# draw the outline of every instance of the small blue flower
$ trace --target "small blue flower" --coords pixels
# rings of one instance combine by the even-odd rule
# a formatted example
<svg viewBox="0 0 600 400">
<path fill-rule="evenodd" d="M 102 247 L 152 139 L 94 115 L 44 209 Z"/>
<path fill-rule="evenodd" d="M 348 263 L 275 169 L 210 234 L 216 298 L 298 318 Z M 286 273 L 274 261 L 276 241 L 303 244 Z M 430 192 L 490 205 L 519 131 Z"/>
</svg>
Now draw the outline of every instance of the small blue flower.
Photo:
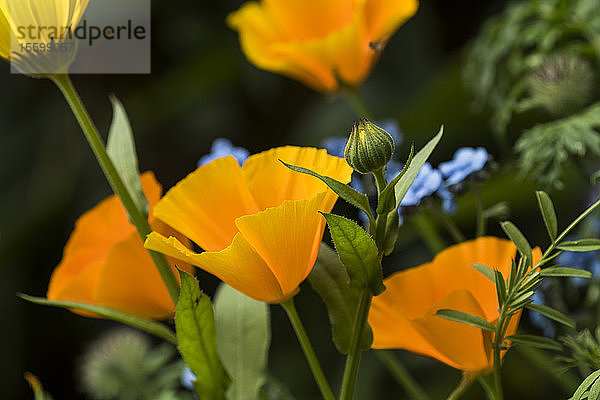
<svg viewBox="0 0 600 400">
<path fill-rule="evenodd" d="M 438 191 L 440 189 L 442 182 L 442 176 L 441 172 L 433 168 L 427 161 L 421 168 L 417 174 L 412 184 L 406 193 L 400 204 L 402 206 L 416 206 L 420 203 L 422 199 L 431 195 Z"/>
<path fill-rule="evenodd" d="M 596 278 L 600 277 L 600 260 L 599 258 L 600 252 L 598 251 L 580 252 L 562 251 L 557 258 L 558 263 L 562 266 L 587 270 L 591 272 L 593 277 Z M 581 278 L 570 278 L 570 281 L 575 285 L 579 287 L 583 286 L 590 281 L 589 279 Z"/>
<path fill-rule="evenodd" d="M 332 136 L 331 137 L 327 137 L 322 141 L 322 145 L 327 151 L 331 155 L 344 158 L 344 151 L 346 143 L 348 138 L 344 137 Z"/>
<path fill-rule="evenodd" d="M 528 310 L 529 317 L 532 324 L 541 330 L 542 330 L 543 335 L 549 338 L 554 338 L 556 333 L 556 329 L 554 325 L 551 320 L 537 312 L 532 310 Z M 546 300 L 544 294 L 539 290 L 537 290 L 532 297 L 533 302 L 537 304 L 545 305 Z"/>
<path fill-rule="evenodd" d="M 454 185 L 461 182 L 470 175 L 483 169 L 489 158 L 489 155 L 486 150 L 482 147 L 476 149 L 467 147 L 463 147 L 456 151 L 452 160 L 440 164 L 438 168 L 445 178 L 446 186 Z"/>
<path fill-rule="evenodd" d="M 180 377 L 180 381 L 183 387 L 191 391 L 195 390 L 194 389 L 194 383 L 197 379 L 197 378 L 193 372 L 192 372 L 188 366 L 185 366 L 184 370 L 182 372 Z"/>
<path fill-rule="evenodd" d="M 204 165 L 209 163 L 216 159 L 232 155 L 241 165 L 250 155 L 248 150 L 244 148 L 234 146 L 230 140 L 223 138 L 218 138 L 213 141 L 210 154 L 202 156 L 198 163 L 198 166 Z"/>
</svg>

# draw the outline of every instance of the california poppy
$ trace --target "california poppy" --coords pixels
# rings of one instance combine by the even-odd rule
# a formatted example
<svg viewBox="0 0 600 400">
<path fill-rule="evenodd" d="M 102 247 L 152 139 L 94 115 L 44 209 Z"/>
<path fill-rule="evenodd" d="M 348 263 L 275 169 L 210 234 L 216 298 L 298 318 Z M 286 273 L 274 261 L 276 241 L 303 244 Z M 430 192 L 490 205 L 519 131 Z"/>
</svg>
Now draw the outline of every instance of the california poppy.
<svg viewBox="0 0 600 400">
<path fill-rule="evenodd" d="M 227 19 L 229 26 L 238 31 L 243 52 L 250 61 L 260 68 L 292 77 L 319 91 L 332 92 L 338 88 L 340 81 L 350 85 L 356 85 L 364 81 L 390 36 L 409 18 L 414 15 L 418 7 L 417 0 L 264 0 L 247 2 L 238 10 L 230 14 Z"/>
<path fill-rule="evenodd" d="M 82 215 L 78 220 L 64 250 L 63 258 L 52 274 L 47 294 L 48 299 L 74 301 L 104 306 L 142 317 L 153 319 L 167 318 L 174 312 L 175 306 L 149 254 L 145 249 L 136 229 L 129 221 L 125 211 L 119 199 L 113 195 Z M 142 188 L 151 207 L 159 201 L 162 190 L 151 171 L 141 175 Z M 162 222 L 153 218 L 151 209 L 149 220 L 153 228 L 165 234 L 178 235 L 183 242 L 187 244 L 186 240 Z M 189 265 L 177 262 L 177 267 L 189 270 Z M 73 310 L 81 314 L 90 315 L 89 313 Z"/>
<path fill-rule="evenodd" d="M 297 293 L 299 285 L 310 272 L 316 259 L 326 222 L 319 212 L 331 210 L 338 196 L 323 183 L 314 177 L 292 171 L 284 166 L 279 160 L 295 165 L 302 166 L 344 182 L 349 182 L 352 170 L 342 158 L 328 155 L 325 150 L 288 146 L 273 149 L 250 156 L 241 167 L 233 156 L 220 158 L 201 166 L 181 181 L 165 195 L 155 208 L 156 217 L 183 233 L 206 251 L 199 254 L 186 249 L 175 237 L 168 238 L 156 232 L 151 233 L 145 243 L 146 247 L 200 267 L 251 298 L 272 303 L 283 302 Z"/>
<path fill-rule="evenodd" d="M 473 372 L 489 370 L 494 365 L 489 343 L 491 337 L 478 328 L 447 320 L 435 315 L 438 309 L 452 309 L 476 315 L 494 324 L 498 317 L 498 303 L 494 284 L 471 265 L 478 263 L 500 270 L 505 278 L 509 276 L 511 263 L 516 254 L 516 247 L 511 241 L 492 237 L 479 237 L 450 247 L 439 253 L 432 262 L 394 274 L 384 280 L 387 290 L 373 300 L 369 315 L 369 321 L 374 333 L 373 348 L 392 348 L 403 349 L 435 358 L 457 369 Z M 520 315 L 515 315 L 510 323 L 507 335 L 511 335 L 516 331 Z M 541 251 L 537 247 L 534 251 L 534 264 L 541 258 Z"/>
</svg>

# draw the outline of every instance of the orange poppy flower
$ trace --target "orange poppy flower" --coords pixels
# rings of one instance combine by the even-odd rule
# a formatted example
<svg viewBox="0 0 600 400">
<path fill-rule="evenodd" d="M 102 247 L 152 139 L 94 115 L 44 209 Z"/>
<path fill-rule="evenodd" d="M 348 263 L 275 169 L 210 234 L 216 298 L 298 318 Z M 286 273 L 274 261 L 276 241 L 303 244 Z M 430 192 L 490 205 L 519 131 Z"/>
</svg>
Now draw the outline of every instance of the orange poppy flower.
<svg viewBox="0 0 600 400">
<path fill-rule="evenodd" d="M 481 237 L 448 248 L 438 254 L 433 261 L 414 268 L 398 272 L 385 279 L 386 291 L 373 299 L 369 315 L 369 321 L 374 333 L 373 348 L 398 348 L 435 358 L 453 367 L 464 371 L 475 372 L 488 370 L 493 367 L 493 358 L 488 343 L 491 337 L 481 329 L 461 323 L 450 321 L 435 315 L 438 309 L 452 309 L 476 315 L 494 324 L 498 318 L 498 302 L 494 284 L 471 265 L 477 263 L 498 269 L 505 278 L 509 276 L 511 263 L 516 254 L 516 247 L 511 241 L 492 237 Z M 520 316 L 515 315 L 510 322 L 507 335 L 515 334 Z M 536 248 L 533 255 L 535 264 L 541 257 L 541 250 Z"/>
<path fill-rule="evenodd" d="M 74 301 L 104 306 L 149 319 L 160 319 L 168 317 L 173 314 L 175 306 L 149 254 L 145 249 L 136 229 L 129 221 L 125 210 L 117 197 L 113 195 L 82 215 L 78 220 L 65 248 L 62 260 L 51 276 L 47 296 L 48 300 Z M 162 190 L 151 171 L 141 175 L 142 188 L 150 206 L 155 205 L 159 200 Z M 153 228 L 167 234 L 176 235 L 175 231 L 151 216 L 149 220 Z M 72 310 L 77 313 L 88 316 L 96 316 L 86 312 Z M 189 266 L 178 263 L 178 267 L 189 270 Z"/>
<path fill-rule="evenodd" d="M 242 49 L 248 59 L 260 68 L 292 77 L 319 91 L 332 92 L 338 88 L 338 79 L 350 85 L 356 85 L 364 81 L 390 36 L 408 19 L 414 15 L 418 7 L 417 0 L 264 0 L 247 2 L 237 11 L 230 14 L 227 19 L 229 26 L 239 32 Z"/>
<path fill-rule="evenodd" d="M 206 251 L 200 254 L 187 250 L 175 237 L 168 238 L 154 231 L 148 236 L 145 247 L 201 267 L 241 292 L 257 300 L 273 303 L 285 301 L 297 293 L 299 284 L 304 280 L 314 265 L 326 222 L 318 211 L 330 212 L 338 196 L 317 178 L 289 170 L 279 160 L 295 165 L 302 166 L 344 182 L 349 182 L 352 171 L 343 158 L 329 156 L 325 150 L 287 146 L 274 149 L 250 156 L 242 166 L 231 156 L 220 158 L 200 167 L 172 188 L 155 207 L 156 216 L 188 237 Z"/>
</svg>

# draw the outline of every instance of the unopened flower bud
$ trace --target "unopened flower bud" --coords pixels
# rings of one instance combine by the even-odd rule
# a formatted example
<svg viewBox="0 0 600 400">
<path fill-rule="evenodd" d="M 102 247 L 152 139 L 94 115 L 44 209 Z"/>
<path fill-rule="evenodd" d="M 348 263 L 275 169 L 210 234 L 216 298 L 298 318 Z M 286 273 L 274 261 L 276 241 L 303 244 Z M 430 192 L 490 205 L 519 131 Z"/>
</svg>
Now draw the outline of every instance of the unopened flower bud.
<svg viewBox="0 0 600 400">
<path fill-rule="evenodd" d="M 349 138 L 344 151 L 344 156 L 349 165 L 357 172 L 364 174 L 378 170 L 383 167 L 391 160 L 394 150 L 394 142 L 392 137 L 388 132 L 365 119 L 361 119 L 358 123 L 353 125 Z"/>
</svg>

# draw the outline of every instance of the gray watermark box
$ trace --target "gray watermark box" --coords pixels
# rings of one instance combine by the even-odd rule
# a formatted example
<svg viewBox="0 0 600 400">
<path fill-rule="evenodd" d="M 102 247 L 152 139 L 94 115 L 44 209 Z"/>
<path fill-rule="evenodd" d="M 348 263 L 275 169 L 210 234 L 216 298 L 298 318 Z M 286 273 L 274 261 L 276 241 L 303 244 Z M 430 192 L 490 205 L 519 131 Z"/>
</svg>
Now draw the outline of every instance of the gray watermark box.
<svg viewBox="0 0 600 400">
<path fill-rule="evenodd" d="M 9 18 L 11 22 L 11 72 L 42 75 L 62 73 L 81 74 L 146 74 L 151 72 L 151 24 L 151 0 L 91 0 L 82 0 L 78 2 L 83 7 L 88 3 L 84 13 L 79 21 L 70 21 L 69 15 L 77 14 L 76 9 L 59 10 L 53 11 L 29 9 L 25 12 L 24 3 L 30 3 L 26 0 L 9 0 Z"/>
</svg>

